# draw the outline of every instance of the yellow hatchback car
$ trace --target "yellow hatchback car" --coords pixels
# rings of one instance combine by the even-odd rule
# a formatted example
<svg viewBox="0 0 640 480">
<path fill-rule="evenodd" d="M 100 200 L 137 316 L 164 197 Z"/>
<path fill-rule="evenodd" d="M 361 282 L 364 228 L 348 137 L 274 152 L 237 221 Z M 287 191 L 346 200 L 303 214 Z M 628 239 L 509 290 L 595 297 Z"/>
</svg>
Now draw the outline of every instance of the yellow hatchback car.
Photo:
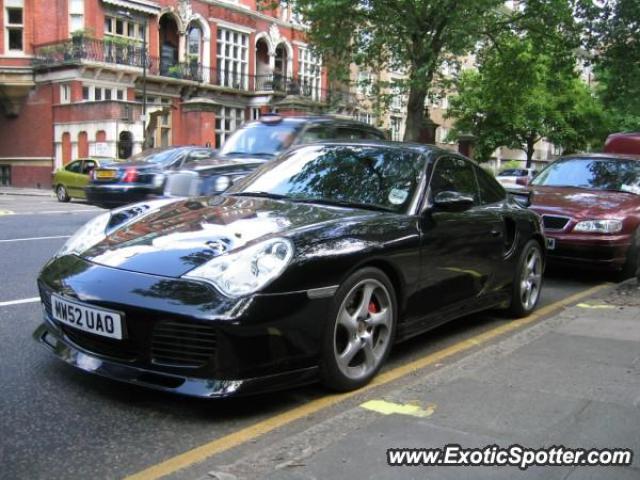
<svg viewBox="0 0 640 480">
<path fill-rule="evenodd" d="M 63 202 L 67 202 L 72 198 L 78 198 L 82 199 L 86 198 L 84 190 L 85 185 L 89 182 L 90 176 L 95 169 L 101 166 L 114 161 L 114 159 L 108 158 L 94 158 L 77 159 L 58 169 L 54 172 L 53 177 L 52 185 L 58 201 Z"/>
</svg>

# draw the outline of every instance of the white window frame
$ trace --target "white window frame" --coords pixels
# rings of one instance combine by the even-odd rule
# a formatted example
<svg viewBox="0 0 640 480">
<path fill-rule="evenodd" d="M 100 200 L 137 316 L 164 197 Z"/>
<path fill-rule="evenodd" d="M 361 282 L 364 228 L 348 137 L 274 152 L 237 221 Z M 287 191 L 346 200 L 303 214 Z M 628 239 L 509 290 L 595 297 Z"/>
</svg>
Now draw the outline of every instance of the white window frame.
<svg viewBox="0 0 640 480">
<path fill-rule="evenodd" d="M 25 37 L 24 33 L 25 27 L 25 12 L 23 0 L 5 0 L 4 5 L 4 21 L 5 25 L 4 32 L 4 38 L 5 52 L 9 55 L 20 55 L 24 54 L 25 46 Z M 21 49 L 10 49 L 9 34 L 10 30 L 19 30 L 21 31 Z M 22 23 L 18 24 L 9 23 L 9 10 L 14 10 L 17 9 L 21 10 Z"/>
<path fill-rule="evenodd" d="M 304 96 L 309 96 L 314 100 L 320 100 L 321 94 L 322 68 L 322 59 L 314 54 L 311 49 L 303 47 L 299 47 L 299 55 L 298 76 L 301 88 Z M 305 93 L 308 88 L 310 94 Z"/>
<path fill-rule="evenodd" d="M 373 74 L 369 71 L 359 71 L 358 74 L 357 93 L 364 96 L 371 96 L 373 88 Z"/>
<path fill-rule="evenodd" d="M 249 60 L 249 35 L 241 31 L 225 27 L 218 26 L 217 32 L 216 51 L 218 81 L 218 85 L 233 88 L 247 90 L 248 86 Z"/>
<path fill-rule="evenodd" d="M 400 141 L 401 130 L 402 126 L 402 117 L 394 115 L 390 117 L 390 124 L 391 136 L 393 141 Z"/>
<path fill-rule="evenodd" d="M 145 35 L 149 35 L 148 34 L 144 21 L 139 21 L 119 16 L 113 13 L 108 12 L 105 14 L 104 35 L 107 40 L 111 37 L 123 38 L 138 43 L 142 43 Z M 121 34 L 116 33 L 116 22 L 121 21 L 123 25 L 123 33 Z M 134 36 L 129 35 L 129 25 L 133 26 Z M 107 30 L 107 22 L 109 22 L 111 31 Z"/>
<path fill-rule="evenodd" d="M 83 84 L 83 89 L 88 87 L 88 98 L 84 98 L 84 90 L 82 102 L 93 102 L 116 101 L 127 101 L 126 88 L 122 87 L 117 87 L 106 85 Z M 96 99 L 96 90 L 99 90 L 100 99 Z M 118 92 L 121 92 L 121 98 L 119 98 Z M 110 95 L 106 95 L 108 91 Z M 108 96 L 111 98 L 106 98 Z"/>
<path fill-rule="evenodd" d="M 71 88 L 69 84 L 64 84 L 60 85 L 60 103 L 63 104 L 67 104 L 71 103 Z"/>
<path fill-rule="evenodd" d="M 373 113 L 366 111 L 362 111 L 357 114 L 356 118 L 357 120 L 370 125 L 375 126 L 376 121 L 376 117 Z"/>
<path fill-rule="evenodd" d="M 75 31 L 84 29 L 85 22 L 84 21 L 84 0 L 69 0 L 69 32 L 72 33 Z M 79 19 L 80 26 L 74 27 L 74 18 L 76 21 Z"/>
<path fill-rule="evenodd" d="M 244 123 L 245 119 L 245 108 L 235 107 L 220 106 L 216 112 L 215 123 L 215 128 L 216 148 L 220 148 L 224 143 L 229 135 Z"/>
</svg>

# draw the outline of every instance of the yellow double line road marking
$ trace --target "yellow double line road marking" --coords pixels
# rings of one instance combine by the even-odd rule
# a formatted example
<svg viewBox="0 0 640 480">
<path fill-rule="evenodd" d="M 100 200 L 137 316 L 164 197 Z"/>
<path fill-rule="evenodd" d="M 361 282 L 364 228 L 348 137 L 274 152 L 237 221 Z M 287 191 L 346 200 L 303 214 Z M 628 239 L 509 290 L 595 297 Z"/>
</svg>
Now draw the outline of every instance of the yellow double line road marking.
<svg viewBox="0 0 640 480">
<path fill-rule="evenodd" d="M 251 440 L 298 420 L 378 387 L 402 378 L 416 371 L 438 363 L 450 357 L 488 342 L 502 335 L 519 329 L 557 311 L 561 308 L 573 304 L 610 286 L 611 284 L 605 283 L 570 296 L 562 300 L 541 308 L 526 318 L 509 322 L 443 349 L 380 374 L 368 385 L 358 390 L 341 394 L 328 395 L 261 421 L 230 434 L 207 443 L 148 468 L 126 478 L 125 480 L 155 480 L 203 461 L 213 456 L 241 445 Z"/>
</svg>

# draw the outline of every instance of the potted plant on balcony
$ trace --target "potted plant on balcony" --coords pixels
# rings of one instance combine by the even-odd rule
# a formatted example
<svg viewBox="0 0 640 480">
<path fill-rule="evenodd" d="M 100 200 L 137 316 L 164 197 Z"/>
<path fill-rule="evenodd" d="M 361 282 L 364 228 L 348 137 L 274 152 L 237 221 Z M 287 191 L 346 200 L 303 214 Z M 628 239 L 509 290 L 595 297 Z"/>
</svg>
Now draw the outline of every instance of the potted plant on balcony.
<svg viewBox="0 0 640 480">
<path fill-rule="evenodd" d="M 135 42 L 126 38 L 115 36 L 105 37 L 105 48 L 106 52 L 105 57 L 106 61 L 120 64 L 131 65 L 135 65 Z"/>
<path fill-rule="evenodd" d="M 182 72 L 181 66 L 178 64 L 176 64 L 169 67 L 168 67 L 167 71 L 167 75 L 174 78 L 178 78 L 179 79 L 183 77 Z"/>
<path fill-rule="evenodd" d="M 199 57 L 198 55 L 190 54 L 187 56 L 188 72 L 188 79 L 196 81 L 201 81 Z"/>
</svg>

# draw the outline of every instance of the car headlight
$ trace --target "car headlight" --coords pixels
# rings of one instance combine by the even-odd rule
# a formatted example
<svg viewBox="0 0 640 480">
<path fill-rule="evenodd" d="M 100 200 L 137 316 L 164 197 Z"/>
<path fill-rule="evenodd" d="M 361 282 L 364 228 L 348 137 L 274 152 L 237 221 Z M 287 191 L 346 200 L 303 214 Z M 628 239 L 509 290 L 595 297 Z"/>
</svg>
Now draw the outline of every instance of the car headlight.
<svg viewBox="0 0 640 480">
<path fill-rule="evenodd" d="M 231 184 L 231 179 L 229 176 L 223 175 L 218 177 L 217 177 L 214 182 L 214 191 L 218 192 L 222 192 L 226 190 Z"/>
<path fill-rule="evenodd" d="M 611 219 L 605 219 L 601 220 L 589 220 L 578 222 L 574 228 L 574 232 L 593 233 L 619 233 L 622 229 L 622 221 Z"/>
<path fill-rule="evenodd" d="M 110 212 L 106 212 L 92 219 L 75 232 L 73 236 L 67 240 L 63 246 L 55 256 L 60 256 L 72 254 L 80 254 L 101 241 L 106 237 L 106 230 L 111 216 Z"/>
<path fill-rule="evenodd" d="M 288 239 L 280 238 L 274 238 L 230 254 L 217 257 L 198 267 L 184 275 L 183 278 L 202 280 L 212 284 L 227 296 L 241 296 L 253 293 L 261 289 L 275 279 L 280 276 L 291 260 L 294 249 L 293 244 Z"/>
</svg>

